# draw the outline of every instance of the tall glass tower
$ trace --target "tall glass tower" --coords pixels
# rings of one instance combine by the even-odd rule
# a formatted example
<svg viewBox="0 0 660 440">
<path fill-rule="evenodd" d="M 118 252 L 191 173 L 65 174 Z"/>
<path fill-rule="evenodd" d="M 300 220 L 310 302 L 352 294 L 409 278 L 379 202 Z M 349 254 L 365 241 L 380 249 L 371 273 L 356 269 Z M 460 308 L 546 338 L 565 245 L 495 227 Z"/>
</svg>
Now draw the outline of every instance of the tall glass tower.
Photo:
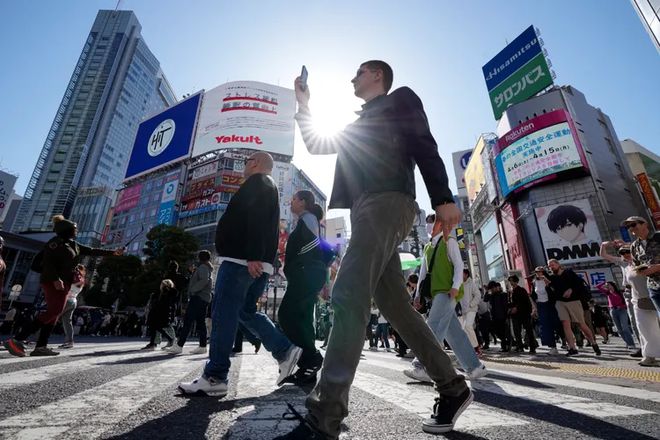
<svg viewBox="0 0 660 440">
<path fill-rule="evenodd" d="M 82 50 L 37 162 L 13 227 L 13 231 L 52 231 L 51 217 L 56 214 L 63 214 L 78 223 L 79 241 L 98 246 L 115 190 L 123 179 L 137 128 L 143 118 L 175 103 L 175 95 L 160 67 L 159 62 L 151 52 L 141 36 L 141 25 L 132 11 L 100 10 Z"/>
</svg>

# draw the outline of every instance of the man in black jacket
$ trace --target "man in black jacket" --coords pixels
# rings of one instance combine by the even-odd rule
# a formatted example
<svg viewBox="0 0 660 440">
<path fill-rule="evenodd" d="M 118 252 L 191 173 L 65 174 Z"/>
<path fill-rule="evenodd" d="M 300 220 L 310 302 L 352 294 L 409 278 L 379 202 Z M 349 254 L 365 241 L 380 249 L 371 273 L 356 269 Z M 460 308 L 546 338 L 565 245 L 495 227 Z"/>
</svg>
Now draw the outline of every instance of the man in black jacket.
<svg viewBox="0 0 660 440">
<path fill-rule="evenodd" d="M 247 159 L 244 172 L 245 181 L 239 190 L 232 198 L 218 224 L 216 232 L 216 248 L 220 263 L 215 285 L 215 293 L 212 300 L 212 324 L 209 357 L 202 376 L 189 383 L 181 383 L 178 388 L 185 394 L 205 393 L 223 396 L 227 394 L 227 376 L 230 366 L 230 356 L 239 322 L 261 339 L 264 347 L 273 354 L 280 367 L 279 386 L 291 374 L 303 351 L 291 343 L 281 331 L 277 329 L 267 315 L 256 311 L 256 302 L 266 288 L 269 276 L 273 274 L 278 242 L 279 214 L 278 191 L 272 178 L 273 158 L 266 152 L 256 152 Z"/>
<path fill-rule="evenodd" d="M 363 346 L 372 297 L 383 315 L 416 354 L 433 380 L 440 395 L 433 409 L 433 417 L 423 422 L 423 431 L 437 433 L 450 431 L 458 417 L 474 398 L 462 376 L 457 376 L 449 359 L 420 314 L 413 309 L 402 272 L 397 247 L 411 230 L 417 207 L 415 200 L 414 166 L 418 166 L 424 179 L 439 223 L 447 236 L 460 219 L 461 213 L 454 203 L 444 165 L 430 130 L 421 100 L 406 86 L 388 94 L 393 82 L 393 71 L 386 62 L 374 60 L 363 63 L 352 80 L 355 95 L 365 101 L 358 119 L 334 138 L 321 138 L 314 133 L 309 106 L 309 89 L 298 77 L 294 85 L 299 108 L 296 118 L 308 151 L 313 154 L 338 154 L 329 208 L 351 209 L 351 240 L 333 288 L 332 299 L 335 320 L 319 381 L 305 403 L 309 411 L 303 422 L 293 431 L 281 438 L 293 439 L 338 438 L 341 422 L 348 413 L 348 396 Z"/>
<path fill-rule="evenodd" d="M 525 330 L 530 354 L 535 354 L 538 346 L 534 333 L 532 325 L 532 317 L 533 305 L 529 294 L 526 289 L 519 285 L 519 278 L 515 275 L 511 275 L 508 280 L 512 287 L 511 294 L 511 302 L 509 306 L 509 312 L 512 320 L 517 352 L 523 352 L 522 330 Z"/>
</svg>

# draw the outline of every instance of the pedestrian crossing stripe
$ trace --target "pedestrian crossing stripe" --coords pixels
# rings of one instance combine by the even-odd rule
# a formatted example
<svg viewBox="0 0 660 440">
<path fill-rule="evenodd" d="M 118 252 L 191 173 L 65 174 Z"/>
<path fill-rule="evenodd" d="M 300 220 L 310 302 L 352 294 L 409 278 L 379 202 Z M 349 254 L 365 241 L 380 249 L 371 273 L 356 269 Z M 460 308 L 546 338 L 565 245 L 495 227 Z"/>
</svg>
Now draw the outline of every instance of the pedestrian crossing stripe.
<svg viewBox="0 0 660 440">
<path fill-rule="evenodd" d="M 201 372 L 203 355 L 197 362 L 193 356 L 163 357 L 163 361 L 101 385 L 0 420 L 0 438 L 97 438 L 112 430 L 116 424 L 142 408 L 151 400 L 165 393 L 175 394 L 176 385 L 186 376 Z M 239 399 L 244 403 L 227 411 L 220 411 L 210 417 L 208 432 L 214 427 L 227 431 L 226 435 L 236 439 L 267 438 L 290 431 L 298 422 L 282 420 L 284 410 L 283 399 L 292 403 L 304 414 L 305 391 L 295 386 L 285 386 L 276 392 L 277 364 L 268 354 L 244 355 L 234 359 L 231 374 L 238 379 L 230 384 L 230 393 L 225 400 Z M 430 385 L 406 384 L 403 375 L 401 382 L 386 379 L 373 373 L 373 366 L 399 372 L 411 365 L 398 359 L 381 357 L 368 353 L 369 358 L 361 361 L 353 384 L 355 388 L 417 417 L 429 417 L 436 393 Z M 655 414 L 651 411 L 517 384 L 496 377 L 471 383 L 473 389 L 494 394 L 549 405 L 579 414 L 602 419 Z M 111 354 L 98 358 L 72 359 L 72 354 L 93 353 L 93 350 L 66 351 L 62 356 L 71 358 L 59 364 L 36 367 L 2 374 L 10 380 L 0 386 L 0 390 L 38 382 L 53 381 L 62 375 L 94 368 L 103 363 L 118 362 L 125 359 L 161 355 L 153 352 L 138 352 Z M 527 425 L 531 419 L 508 412 L 504 409 L 474 402 L 457 421 L 456 430 L 463 431 Z M 513 377 L 537 381 L 545 385 L 552 384 L 632 397 L 655 402 L 660 401 L 660 393 L 554 377 L 515 373 Z M 108 352 L 109 346 L 96 346 L 96 351 Z M 122 348 L 135 350 L 139 346 L 123 344 Z M 30 359 L 22 358 L 17 361 L 30 362 Z"/>
</svg>

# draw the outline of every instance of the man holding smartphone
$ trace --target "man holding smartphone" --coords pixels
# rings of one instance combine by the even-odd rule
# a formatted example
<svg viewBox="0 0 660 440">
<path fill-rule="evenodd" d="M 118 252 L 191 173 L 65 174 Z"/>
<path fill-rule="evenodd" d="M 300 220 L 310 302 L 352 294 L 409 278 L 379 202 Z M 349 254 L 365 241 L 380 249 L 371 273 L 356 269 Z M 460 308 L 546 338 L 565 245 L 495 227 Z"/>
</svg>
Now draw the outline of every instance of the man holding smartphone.
<svg viewBox="0 0 660 440">
<path fill-rule="evenodd" d="M 333 187 L 329 208 L 351 209 L 352 237 L 335 282 L 332 297 L 334 324 L 319 381 L 305 402 L 309 411 L 299 427 L 280 439 L 334 439 L 339 436 L 341 421 L 347 416 L 349 391 L 360 359 L 372 297 L 383 314 L 417 356 L 434 382 L 439 395 L 433 408 L 433 416 L 423 422 L 423 430 L 432 434 L 451 431 L 457 419 L 474 398 L 463 377 L 456 374 L 450 360 L 420 314 L 412 308 L 402 272 L 397 247 L 410 232 L 416 212 L 414 170 L 416 163 L 424 178 L 436 216 L 436 230 L 442 229 L 446 237 L 460 220 L 461 212 L 454 203 L 443 162 L 439 155 L 420 98 L 406 86 L 388 94 L 393 80 L 392 68 L 383 61 L 373 60 L 362 63 L 352 81 L 355 95 L 365 101 L 357 120 L 334 138 L 321 138 L 314 132 L 308 103 L 310 98 L 309 87 L 304 87 L 300 78 L 296 78 L 295 89 L 299 110 L 296 116 L 307 150 L 313 154 L 338 154 Z"/>
</svg>

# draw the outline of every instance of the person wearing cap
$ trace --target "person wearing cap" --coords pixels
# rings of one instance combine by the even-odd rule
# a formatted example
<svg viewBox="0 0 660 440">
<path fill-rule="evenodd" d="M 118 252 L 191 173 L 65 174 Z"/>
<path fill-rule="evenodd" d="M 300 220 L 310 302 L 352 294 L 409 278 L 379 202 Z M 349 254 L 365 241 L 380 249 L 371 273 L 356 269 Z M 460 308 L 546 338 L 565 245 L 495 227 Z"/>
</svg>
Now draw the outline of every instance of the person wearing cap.
<svg viewBox="0 0 660 440">
<path fill-rule="evenodd" d="M 543 266 L 537 266 L 534 275 L 532 282 L 533 288 L 533 296 L 536 302 L 540 329 L 541 343 L 550 348 L 548 355 L 558 355 L 556 334 L 558 334 L 563 340 L 563 334 L 561 330 L 561 323 L 559 319 L 555 305 L 556 300 L 552 294 L 553 292 L 549 287 L 550 281 Z"/>
<path fill-rule="evenodd" d="M 624 282 L 630 284 L 632 296 L 631 303 L 634 310 L 634 318 L 638 327 L 642 360 L 638 365 L 646 367 L 658 366 L 656 358 L 660 358 L 660 326 L 658 326 L 658 318 L 655 306 L 651 300 L 646 277 L 640 274 L 635 268 L 631 247 L 618 240 L 612 242 L 605 242 L 601 248 L 601 256 L 606 260 L 613 263 L 622 265 L 624 272 Z M 617 252 L 620 257 L 616 257 L 608 253 L 606 249 L 620 245 Z M 630 356 L 638 357 L 635 353 Z"/>
<path fill-rule="evenodd" d="M 495 281 L 490 281 L 487 286 L 487 292 L 484 296 L 483 300 L 488 303 L 490 307 L 491 323 L 491 328 L 500 340 L 501 346 L 500 352 L 510 352 L 510 332 L 507 327 L 508 311 L 508 295 L 504 292 L 500 283 Z"/>
<path fill-rule="evenodd" d="M 525 288 L 519 285 L 520 280 L 517 275 L 512 275 L 507 278 L 511 286 L 511 300 L 508 311 L 512 321 L 516 346 L 515 351 L 520 353 L 524 352 L 524 347 L 522 335 L 522 331 L 524 328 L 530 355 L 535 353 L 538 346 L 532 326 L 532 312 L 534 308 L 530 296 Z"/>
<path fill-rule="evenodd" d="M 631 245 L 632 260 L 638 274 L 647 278 L 647 284 L 650 298 L 659 314 L 660 314 L 660 232 L 651 233 L 649 226 L 645 219 L 639 216 L 631 216 L 621 223 L 636 238 Z"/>
<path fill-rule="evenodd" d="M 12 338 L 4 341 L 3 345 L 12 355 L 20 357 L 25 356 L 25 347 L 21 341 L 40 330 L 35 349 L 31 352 L 29 356 L 51 356 L 60 354 L 47 347 L 49 337 L 59 317 L 64 310 L 71 285 L 78 280 L 78 273 L 75 269 L 80 255 L 98 256 L 123 255 L 123 249 L 109 250 L 98 249 L 85 246 L 75 241 L 77 233 L 77 227 L 76 223 L 66 219 L 61 215 L 55 215 L 53 220 L 55 236 L 47 242 L 43 252 L 40 282 L 41 287 L 44 292 L 46 307 L 32 322 L 26 325 Z"/>
</svg>

